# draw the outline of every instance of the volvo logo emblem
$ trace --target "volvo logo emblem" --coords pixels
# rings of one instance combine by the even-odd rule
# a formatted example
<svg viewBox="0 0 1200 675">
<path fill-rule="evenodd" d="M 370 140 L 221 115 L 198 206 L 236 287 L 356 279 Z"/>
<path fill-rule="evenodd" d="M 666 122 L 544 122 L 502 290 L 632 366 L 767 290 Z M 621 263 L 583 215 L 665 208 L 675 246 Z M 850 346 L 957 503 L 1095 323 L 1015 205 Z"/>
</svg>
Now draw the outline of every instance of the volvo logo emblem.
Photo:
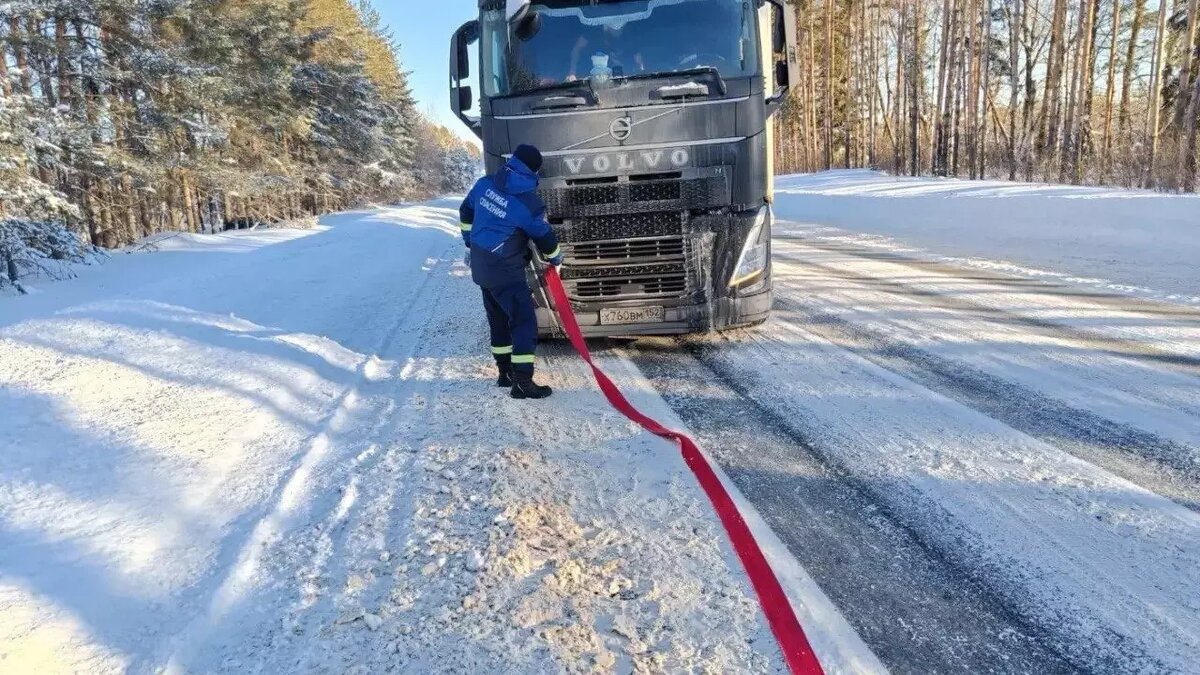
<svg viewBox="0 0 1200 675">
<path fill-rule="evenodd" d="M 623 117 L 615 120 L 610 124 L 609 133 L 617 141 L 622 142 L 626 140 L 632 135 L 633 123 L 631 117 Z"/>
</svg>

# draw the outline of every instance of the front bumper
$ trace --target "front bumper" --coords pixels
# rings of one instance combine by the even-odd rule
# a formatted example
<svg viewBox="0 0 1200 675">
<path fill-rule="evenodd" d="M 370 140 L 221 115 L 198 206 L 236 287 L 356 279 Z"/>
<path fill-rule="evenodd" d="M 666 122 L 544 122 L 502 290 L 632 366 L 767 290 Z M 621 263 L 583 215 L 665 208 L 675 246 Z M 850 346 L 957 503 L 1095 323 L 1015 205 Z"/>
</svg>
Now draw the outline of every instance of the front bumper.
<svg viewBox="0 0 1200 675">
<path fill-rule="evenodd" d="M 558 231 L 566 257 L 562 275 L 573 309 L 586 336 L 595 337 L 700 333 L 760 323 L 768 317 L 773 304 L 770 263 L 756 281 L 731 287 L 745 244 L 761 223 L 768 229 L 760 236 L 770 242 L 770 211 L 758 210 L 736 213 L 691 214 L 687 212 L 644 215 L 632 214 L 564 223 Z M 651 323 L 612 325 L 601 324 L 602 309 L 633 309 L 647 307 L 663 307 L 664 321 Z M 561 328 L 547 296 L 539 287 L 539 281 L 532 273 L 529 280 L 537 301 L 540 335 L 562 336 Z"/>
<path fill-rule="evenodd" d="M 753 294 L 736 297 L 721 297 L 710 303 L 665 308 L 665 322 L 623 325 L 601 325 L 599 307 L 576 309 L 576 316 L 585 337 L 629 337 L 659 335 L 676 335 L 711 332 L 761 324 L 769 318 L 773 305 L 773 290 L 768 283 L 764 290 Z M 566 338 L 556 314 L 552 309 L 538 306 L 537 310 L 540 338 Z"/>
</svg>

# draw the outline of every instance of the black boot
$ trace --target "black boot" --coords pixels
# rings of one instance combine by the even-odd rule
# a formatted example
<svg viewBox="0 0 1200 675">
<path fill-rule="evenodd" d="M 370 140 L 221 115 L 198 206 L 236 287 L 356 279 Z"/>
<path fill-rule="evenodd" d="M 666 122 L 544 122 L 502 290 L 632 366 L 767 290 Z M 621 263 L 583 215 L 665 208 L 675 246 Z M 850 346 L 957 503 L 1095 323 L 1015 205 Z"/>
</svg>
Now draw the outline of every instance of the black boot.
<svg viewBox="0 0 1200 675">
<path fill-rule="evenodd" d="M 543 386 L 536 384 L 533 380 L 533 372 L 514 370 L 512 373 L 512 382 L 511 396 L 515 399 L 543 399 L 552 395 L 552 388 L 548 386 Z"/>
<path fill-rule="evenodd" d="M 504 388 L 511 388 L 513 385 L 512 372 L 512 367 L 511 363 L 502 363 L 498 362 L 497 365 L 499 371 L 499 375 L 497 381 L 497 387 Z"/>
</svg>

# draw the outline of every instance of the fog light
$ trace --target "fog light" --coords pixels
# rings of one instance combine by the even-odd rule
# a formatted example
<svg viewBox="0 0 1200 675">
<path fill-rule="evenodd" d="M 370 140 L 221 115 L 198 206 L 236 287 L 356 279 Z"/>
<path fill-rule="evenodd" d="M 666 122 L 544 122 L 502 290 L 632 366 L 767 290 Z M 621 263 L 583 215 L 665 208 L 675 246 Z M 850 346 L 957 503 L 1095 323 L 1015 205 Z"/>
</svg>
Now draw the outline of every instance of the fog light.
<svg viewBox="0 0 1200 675">
<path fill-rule="evenodd" d="M 764 207 L 758 214 L 741 253 L 730 284 L 730 288 L 737 288 L 759 279 L 765 274 L 769 260 L 769 230 L 767 226 L 769 213 L 769 207 Z"/>
</svg>

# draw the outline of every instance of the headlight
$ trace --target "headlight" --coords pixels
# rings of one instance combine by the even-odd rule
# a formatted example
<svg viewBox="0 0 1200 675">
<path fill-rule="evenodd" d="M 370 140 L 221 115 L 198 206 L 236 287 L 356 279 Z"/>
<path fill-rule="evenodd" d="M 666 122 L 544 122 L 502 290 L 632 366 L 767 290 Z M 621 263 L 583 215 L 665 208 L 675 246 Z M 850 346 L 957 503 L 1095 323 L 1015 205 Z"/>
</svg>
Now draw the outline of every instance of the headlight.
<svg viewBox="0 0 1200 675">
<path fill-rule="evenodd" d="M 769 207 L 764 207 L 757 215 L 753 226 L 746 240 L 729 286 L 733 288 L 741 287 L 763 276 L 767 268 L 769 260 L 769 242 L 770 238 L 768 225 Z"/>
</svg>

